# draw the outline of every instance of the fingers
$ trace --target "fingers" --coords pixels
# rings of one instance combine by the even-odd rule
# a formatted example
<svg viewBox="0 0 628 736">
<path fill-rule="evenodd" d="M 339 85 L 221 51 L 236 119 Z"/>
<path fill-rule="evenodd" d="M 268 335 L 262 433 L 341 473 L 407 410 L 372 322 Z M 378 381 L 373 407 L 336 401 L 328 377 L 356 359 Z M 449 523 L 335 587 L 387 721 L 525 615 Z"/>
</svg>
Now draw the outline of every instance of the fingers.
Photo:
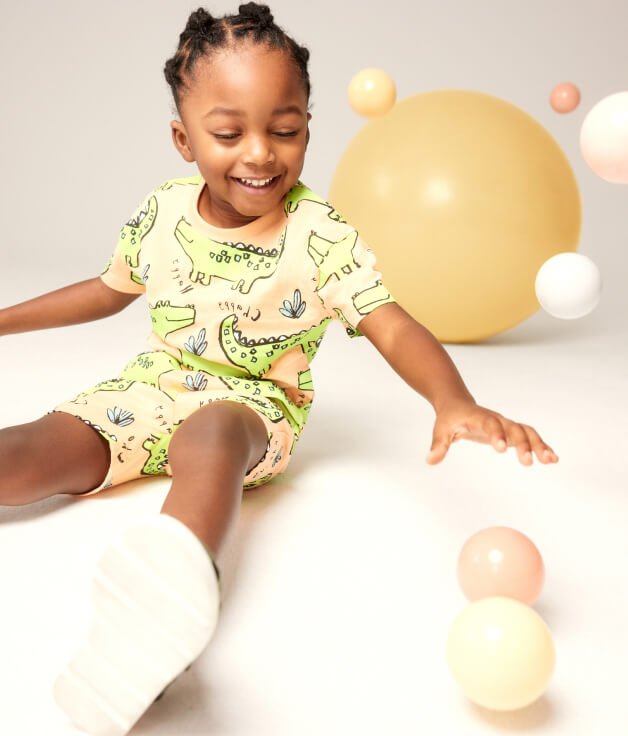
<svg viewBox="0 0 628 736">
<path fill-rule="evenodd" d="M 550 447 L 545 443 L 537 432 L 530 426 L 523 424 L 519 425 L 523 428 L 526 433 L 532 449 L 541 463 L 546 464 L 558 462 L 558 457 L 551 447 Z"/>
<path fill-rule="evenodd" d="M 506 430 L 501 420 L 502 419 L 500 415 L 493 414 L 485 417 L 483 424 L 483 430 L 489 438 L 491 444 L 495 450 L 501 453 L 506 451 L 508 446 L 508 438 Z"/>
<path fill-rule="evenodd" d="M 463 422 L 439 422 L 435 429 L 431 448 L 426 458 L 427 464 L 434 465 L 440 463 L 445 457 L 452 443 L 462 438 L 489 444 L 498 452 L 503 453 L 510 447 L 514 447 L 520 463 L 525 466 L 532 466 L 534 453 L 542 464 L 558 463 L 558 457 L 531 426 L 507 419 L 500 414 L 483 409 L 481 413 L 477 412 L 474 416 L 464 418 Z"/>
<path fill-rule="evenodd" d="M 520 463 L 524 465 L 532 465 L 533 463 L 531 443 L 523 427 L 519 423 L 512 422 L 508 428 L 507 433 L 509 440 L 509 446 L 514 446 L 516 450 Z"/>
<path fill-rule="evenodd" d="M 426 458 L 426 462 L 431 465 L 439 464 L 443 460 L 447 453 L 451 443 L 451 439 L 445 435 L 434 435 L 431 448 Z"/>
<path fill-rule="evenodd" d="M 533 453 L 541 463 L 546 464 L 558 462 L 558 457 L 531 426 L 509 420 L 494 411 L 483 418 L 481 425 L 482 431 L 496 451 L 505 452 L 508 447 L 515 447 L 520 463 L 526 466 L 533 465 Z"/>
<path fill-rule="evenodd" d="M 543 464 L 558 463 L 558 457 L 550 447 L 545 443 L 537 432 L 531 426 L 514 422 L 509 420 L 504 420 L 507 443 L 509 447 L 515 447 L 520 462 L 524 465 L 529 466 L 533 464 L 533 454 L 536 454 L 539 461 Z"/>
<path fill-rule="evenodd" d="M 531 445 L 530 440 L 522 425 L 506 419 L 495 413 L 485 417 L 482 422 L 482 429 L 490 439 L 490 442 L 496 451 L 501 452 L 505 452 L 509 446 L 515 446 L 520 462 L 524 465 L 532 465 Z"/>
</svg>

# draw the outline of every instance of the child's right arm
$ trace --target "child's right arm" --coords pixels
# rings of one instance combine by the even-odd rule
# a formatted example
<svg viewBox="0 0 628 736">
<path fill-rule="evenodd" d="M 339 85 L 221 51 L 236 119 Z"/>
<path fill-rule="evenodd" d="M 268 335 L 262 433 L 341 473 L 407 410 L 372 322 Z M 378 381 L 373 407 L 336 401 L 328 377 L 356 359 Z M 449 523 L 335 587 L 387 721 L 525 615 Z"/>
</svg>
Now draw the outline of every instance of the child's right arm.
<svg viewBox="0 0 628 736">
<path fill-rule="evenodd" d="M 112 289 L 105 284 L 100 277 L 79 282 L 7 308 L 0 309 L 0 336 L 49 328 L 65 326 L 96 320 L 115 314 L 123 309 L 140 295 L 120 292 Z"/>
</svg>

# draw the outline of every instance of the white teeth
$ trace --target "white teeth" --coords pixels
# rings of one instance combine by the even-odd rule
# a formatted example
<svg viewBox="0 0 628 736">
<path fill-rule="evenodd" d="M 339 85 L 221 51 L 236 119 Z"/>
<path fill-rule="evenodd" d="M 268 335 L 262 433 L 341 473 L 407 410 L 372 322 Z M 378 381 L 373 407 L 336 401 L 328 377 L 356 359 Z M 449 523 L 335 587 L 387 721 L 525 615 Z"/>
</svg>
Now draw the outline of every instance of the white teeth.
<svg viewBox="0 0 628 736">
<path fill-rule="evenodd" d="M 251 186 L 257 187 L 261 187 L 266 185 L 272 181 L 276 177 L 272 177 L 262 180 L 258 179 L 254 180 L 250 179 L 239 179 L 239 181 Z"/>
</svg>

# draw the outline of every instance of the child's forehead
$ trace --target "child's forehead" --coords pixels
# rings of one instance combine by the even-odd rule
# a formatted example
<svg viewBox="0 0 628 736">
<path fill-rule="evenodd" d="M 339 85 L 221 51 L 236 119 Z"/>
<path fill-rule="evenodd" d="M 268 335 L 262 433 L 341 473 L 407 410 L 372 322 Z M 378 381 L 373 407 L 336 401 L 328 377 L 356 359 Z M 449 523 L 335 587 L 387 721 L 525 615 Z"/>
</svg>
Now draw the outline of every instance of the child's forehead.
<svg viewBox="0 0 628 736">
<path fill-rule="evenodd" d="M 218 113 L 208 116 L 215 109 L 238 110 L 241 118 L 275 117 L 275 111 L 293 109 L 292 114 L 305 116 L 307 112 L 307 98 L 297 71 L 285 53 L 272 51 L 264 53 L 239 54 L 234 52 L 213 56 L 197 69 L 186 104 L 187 110 L 195 117 L 214 121 L 236 119 L 236 117 Z"/>
<path fill-rule="evenodd" d="M 199 59 L 195 85 L 200 93 L 222 93 L 264 87 L 268 90 L 291 91 L 301 86 L 298 72 L 287 51 L 269 48 L 263 45 L 242 45 L 242 48 L 218 50 L 206 59 Z"/>
</svg>

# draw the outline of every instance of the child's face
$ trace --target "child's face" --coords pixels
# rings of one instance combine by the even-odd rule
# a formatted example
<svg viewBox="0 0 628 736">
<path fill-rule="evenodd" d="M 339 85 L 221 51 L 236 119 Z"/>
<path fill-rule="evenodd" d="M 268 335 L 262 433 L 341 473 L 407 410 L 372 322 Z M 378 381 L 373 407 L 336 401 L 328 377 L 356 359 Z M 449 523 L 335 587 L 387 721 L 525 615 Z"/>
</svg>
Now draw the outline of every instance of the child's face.
<svg viewBox="0 0 628 736">
<path fill-rule="evenodd" d="M 308 136 L 308 122 L 311 116 L 307 111 L 307 99 L 296 70 L 286 53 L 258 45 L 243 43 L 233 52 L 221 51 L 212 56 L 209 62 L 200 61 L 195 68 L 196 77 L 191 90 L 181 103 L 181 121 L 171 121 L 175 145 L 186 161 L 196 161 L 199 171 L 207 185 L 199 205 L 218 227 L 239 227 L 280 206 L 285 193 L 296 184 L 302 170 Z M 263 180 L 272 177 L 278 177 L 268 189 L 247 186 L 237 180 L 243 178 Z M 217 107 L 240 111 L 238 115 L 214 111 Z M 292 108 L 275 114 L 278 109 Z"/>
</svg>

